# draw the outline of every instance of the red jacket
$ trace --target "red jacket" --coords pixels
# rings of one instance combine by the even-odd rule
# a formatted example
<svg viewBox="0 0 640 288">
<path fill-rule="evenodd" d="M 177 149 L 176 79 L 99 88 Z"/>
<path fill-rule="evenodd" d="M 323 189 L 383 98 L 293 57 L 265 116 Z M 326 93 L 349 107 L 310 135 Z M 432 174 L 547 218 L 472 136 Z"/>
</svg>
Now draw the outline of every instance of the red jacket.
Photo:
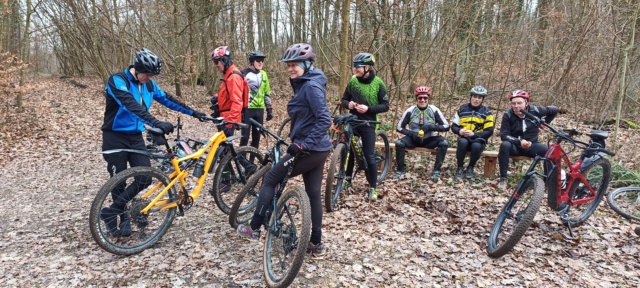
<svg viewBox="0 0 640 288">
<path fill-rule="evenodd" d="M 233 63 L 226 71 L 223 77 L 224 81 L 222 81 L 218 94 L 218 103 L 220 111 L 220 115 L 227 121 L 236 122 L 242 122 L 242 117 L 243 101 L 242 97 L 244 82 L 243 78 L 237 74 L 232 74 L 233 70 L 239 71 Z"/>
</svg>

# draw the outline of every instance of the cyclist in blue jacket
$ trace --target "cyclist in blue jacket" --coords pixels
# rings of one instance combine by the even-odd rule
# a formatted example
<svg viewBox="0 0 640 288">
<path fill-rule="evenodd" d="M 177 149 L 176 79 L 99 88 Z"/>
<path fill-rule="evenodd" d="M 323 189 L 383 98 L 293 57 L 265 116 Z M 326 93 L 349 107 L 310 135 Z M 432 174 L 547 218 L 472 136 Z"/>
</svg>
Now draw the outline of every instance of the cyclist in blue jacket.
<svg viewBox="0 0 640 288">
<path fill-rule="evenodd" d="M 326 252 L 321 241 L 321 233 L 323 212 L 321 194 L 321 185 L 323 177 L 324 164 L 332 146 L 327 131 L 332 123 L 326 100 L 326 77 L 321 70 L 312 66 L 316 56 L 310 44 L 300 43 L 289 46 L 280 60 L 288 65 L 287 70 L 294 93 L 287 106 L 287 111 L 291 119 L 291 129 L 289 134 L 292 144 L 288 147 L 286 155 L 264 176 L 262 186 L 259 191 L 258 202 L 254 215 L 248 225 L 241 224 L 237 229 L 238 234 L 249 239 L 258 239 L 260 235 L 260 228 L 265 220 L 265 212 L 269 208 L 276 186 L 286 175 L 292 156 L 298 158 L 292 172 L 291 177 L 302 174 L 306 192 L 309 197 L 311 209 L 312 229 L 307 251 L 318 257 Z"/>
<path fill-rule="evenodd" d="M 162 63 L 160 58 L 150 51 L 144 48 L 136 52 L 134 63 L 122 72 L 113 74 L 108 78 L 105 89 L 106 105 L 104 115 L 104 122 L 101 128 L 103 135 L 102 151 L 120 149 L 147 150 L 142 134 L 145 129 L 144 124 L 159 128 L 168 135 L 174 128 L 173 123 L 160 121 L 149 113 L 151 105 L 154 100 L 173 110 L 201 119 L 207 115 L 191 108 L 160 89 L 152 78 L 161 73 Z M 123 212 L 127 203 L 143 188 L 149 185 L 148 179 L 135 179 L 136 183 L 112 191 L 113 205 L 102 209 L 100 216 L 112 236 L 128 236 L 132 233 L 128 215 Z M 151 166 L 149 156 L 137 153 L 119 152 L 118 153 L 102 154 L 107 163 L 107 169 L 111 177 L 130 166 Z M 120 221 L 118 226 L 118 217 Z"/>
</svg>

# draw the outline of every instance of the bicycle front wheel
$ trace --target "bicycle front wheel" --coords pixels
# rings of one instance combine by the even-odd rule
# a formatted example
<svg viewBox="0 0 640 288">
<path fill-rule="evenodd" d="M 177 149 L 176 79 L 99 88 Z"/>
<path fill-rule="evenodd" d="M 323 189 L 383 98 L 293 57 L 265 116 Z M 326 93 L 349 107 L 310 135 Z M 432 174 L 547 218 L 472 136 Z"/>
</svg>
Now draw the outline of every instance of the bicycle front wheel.
<svg viewBox="0 0 640 288">
<path fill-rule="evenodd" d="M 610 207 L 616 212 L 625 218 L 640 221 L 640 187 L 621 187 L 623 188 L 618 188 L 610 192 L 607 199 Z M 635 229 L 638 231 L 638 228 Z"/>
<path fill-rule="evenodd" d="M 257 204 L 259 191 L 262 185 L 262 181 L 265 174 L 272 168 L 269 164 L 260 169 L 259 171 L 252 175 L 237 196 L 229 213 L 229 223 L 231 227 L 236 228 L 241 224 L 245 224 L 252 218 L 254 210 Z"/>
<path fill-rule="evenodd" d="M 384 143 L 384 147 L 376 147 L 375 152 L 375 160 L 377 164 L 377 184 L 379 185 L 387 176 L 390 167 L 391 155 L 389 141 L 387 136 L 384 131 L 376 131 L 376 142 Z"/>
<path fill-rule="evenodd" d="M 278 129 L 277 134 L 279 137 L 287 139 L 289 136 L 289 134 L 291 126 L 291 118 L 289 117 L 287 117 L 281 124 Z"/>
<path fill-rule="evenodd" d="M 572 205 L 569 211 L 570 213 L 568 223 L 572 227 L 577 227 L 583 224 L 595 211 L 602 200 L 609 185 L 611 174 L 611 166 L 609 161 L 605 158 L 600 158 L 592 163 L 592 164 L 581 172 L 587 180 L 590 187 L 596 191 L 596 195 L 593 195 L 582 182 L 578 181 L 573 182 L 569 190 L 569 195 L 572 202 L 581 199 L 596 196 L 593 200 L 580 205 Z"/>
<path fill-rule="evenodd" d="M 497 258 L 502 256 L 509 252 L 518 242 L 532 223 L 542 201 L 544 194 L 544 182 L 539 176 L 531 176 L 523 186 L 521 191 L 517 191 L 512 195 L 507 203 L 500 212 L 494 224 L 488 239 L 487 252 L 490 257 Z"/>
<path fill-rule="evenodd" d="M 261 166 L 263 159 L 263 154 L 257 149 L 251 146 L 244 146 L 236 148 L 237 157 L 234 159 L 230 152 L 225 155 L 217 166 L 214 174 L 212 191 L 216 204 L 221 211 L 228 215 L 237 196 L 246 183 L 250 176 L 257 172 Z"/>
<path fill-rule="evenodd" d="M 155 244 L 167 231 L 176 215 L 176 208 L 164 208 L 168 204 L 177 202 L 176 187 L 171 187 L 154 206 L 146 213 L 141 211 L 166 188 L 170 181 L 162 171 L 147 166 L 129 168 L 117 174 L 108 180 L 100 189 L 92 203 L 89 218 L 89 225 L 92 236 L 101 248 L 116 255 L 130 255 L 138 253 Z"/>
<path fill-rule="evenodd" d="M 334 150 L 330 161 L 325 187 L 325 209 L 327 212 L 331 212 L 335 210 L 341 193 L 343 189 L 345 174 L 345 166 L 347 154 L 347 149 L 345 143 L 339 143 Z"/>
<path fill-rule="evenodd" d="M 267 236 L 265 237 L 263 269 L 267 285 L 270 287 L 287 287 L 292 283 L 300 269 L 305 256 L 307 246 L 309 242 L 311 227 L 311 215 L 309 198 L 304 190 L 298 186 L 294 186 L 286 189 L 280 197 L 276 205 L 276 209 L 272 213 L 269 223 Z"/>
</svg>

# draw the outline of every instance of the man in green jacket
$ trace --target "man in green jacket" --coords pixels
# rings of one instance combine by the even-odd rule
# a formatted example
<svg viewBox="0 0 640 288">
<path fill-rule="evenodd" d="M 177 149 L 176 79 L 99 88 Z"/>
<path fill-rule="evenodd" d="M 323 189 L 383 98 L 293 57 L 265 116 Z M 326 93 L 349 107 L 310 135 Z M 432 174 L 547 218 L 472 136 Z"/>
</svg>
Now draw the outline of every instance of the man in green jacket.
<svg viewBox="0 0 640 288">
<path fill-rule="evenodd" d="M 249 134 L 251 129 L 252 133 L 251 146 L 258 148 L 261 134 L 257 127 L 251 124 L 249 119 L 253 119 L 262 124 L 264 117 L 264 111 L 266 107 L 267 114 L 266 121 L 272 120 L 273 116 L 270 94 L 271 92 L 269 81 L 267 74 L 263 69 L 264 63 L 266 56 L 263 52 L 257 50 L 249 53 L 248 58 L 250 66 L 241 71 L 246 78 L 248 82 L 250 90 L 249 101 L 248 107 L 244 113 L 243 118 L 243 123 L 248 124 L 248 127 L 242 129 L 242 136 L 240 146 L 246 146 L 249 141 Z"/>
</svg>

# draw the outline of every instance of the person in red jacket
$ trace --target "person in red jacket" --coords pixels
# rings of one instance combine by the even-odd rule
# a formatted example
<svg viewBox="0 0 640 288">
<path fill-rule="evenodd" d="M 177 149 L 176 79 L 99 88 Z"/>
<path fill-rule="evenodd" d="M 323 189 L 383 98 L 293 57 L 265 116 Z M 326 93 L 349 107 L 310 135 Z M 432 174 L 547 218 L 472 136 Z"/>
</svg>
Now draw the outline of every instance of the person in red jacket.
<svg viewBox="0 0 640 288">
<path fill-rule="evenodd" d="M 210 57 L 218 71 L 223 74 L 222 80 L 217 97 L 220 114 L 226 121 L 237 122 L 241 122 L 242 120 L 243 101 L 242 96 L 243 94 L 244 80 L 240 71 L 233 63 L 232 58 L 232 51 L 226 46 L 220 46 L 211 52 Z M 234 131 L 230 124 L 224 130 L 224 132 L 227 137 L 233 135 Z"/>
<path fill-rule="evenodd" d="M 225 121 L 236 122 L 242 122 L 243 102 L 243 92 L 244 80 L 240 71 L 233 63 L 232 58 L 232 51 L 226 46 L 220 46 L 211 52 L 210 57 L 218 71 L 223 74 L 222 80 L 217 96 L 217 103 L 220 115 Z M 220 192 L 228 192 L 230 189 L 230 182 L 231 180 L 228 167 L 223 170 L 222 180 L 219 185 Z M 227 137 L 234 135 L 234 129 L 230 123 L 222 130 Z M 213 193 L 212 189 L 209 193 Z"/>
</svg>

